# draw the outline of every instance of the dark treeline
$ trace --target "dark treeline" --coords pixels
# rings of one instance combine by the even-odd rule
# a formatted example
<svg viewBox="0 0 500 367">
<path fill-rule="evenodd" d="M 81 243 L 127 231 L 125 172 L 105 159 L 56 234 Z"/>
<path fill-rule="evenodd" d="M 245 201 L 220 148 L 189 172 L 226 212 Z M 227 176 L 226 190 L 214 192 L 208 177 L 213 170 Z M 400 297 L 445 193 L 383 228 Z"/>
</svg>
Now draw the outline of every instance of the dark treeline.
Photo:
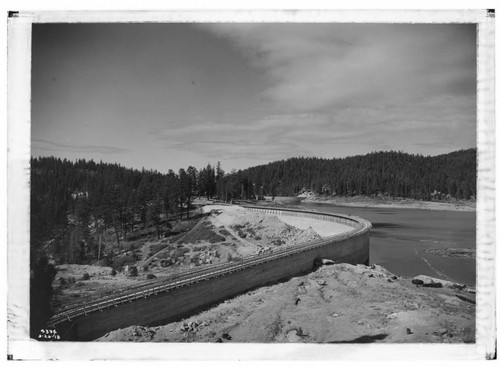
<svg viewBox="0 0 500 367">
<path fill-rule="evenodd" d="M 218 189 L 218 194 L 223 197 L 248 199 L 264 195 L 281 196 L 294 196 L 306 190 L 321 195 L 380 195 L 410 198 L 420 200 L 468 199 L 476 197 L 476 149 L 469 149 L 432 157 L 431 156 L 413 155 L 400 152 L 379 152 L 339 159 L 305 158 L 292 158 L 234 172 L 224 177 L 222 184 Z"/>
<path fill-rule="evenodd" d="M 113 229 L 118 244 L 129 236 L 139 227 L 155 226 L 160 236 L 160 222 L 174 216 L 189 217 L 192 199 L 197 195 L 212 198 L 216 195 L 216 186 L 224 174 L 219 164 L 215 167 L 208 165 L 200 170 L 190 166 L 186 169 L 180 169 L 177 173 L 170 170 L 165 175 L 156 171 L 127 169 L 117 164 L 97 163 L 93 161 L 78 160 L 73 162 L 52 157 L 31 159 L 31 249 L 36 252 L 47 239 L 52 241 L 52 251 L 62 263 L 86 263 L 98 259 L 96 233 Z"/>
</svg>

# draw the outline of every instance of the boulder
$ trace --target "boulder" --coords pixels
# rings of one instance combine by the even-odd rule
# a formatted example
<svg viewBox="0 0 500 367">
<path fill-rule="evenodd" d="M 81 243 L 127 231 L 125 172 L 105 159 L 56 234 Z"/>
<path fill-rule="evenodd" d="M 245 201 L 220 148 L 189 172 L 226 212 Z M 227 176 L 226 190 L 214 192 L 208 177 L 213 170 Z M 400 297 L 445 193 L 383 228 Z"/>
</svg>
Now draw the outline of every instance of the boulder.
<svg viewBox="0 0 500 367">
<path fill-rule="evenodd" d="M 404 300 L 402 303 L 404 307 L 405 307 L 412 310 L 416 310 L 420 308 L 420 305 L 416 302 L 414 301 Z"/>
<path fill-rule="evenodd" d="M 336 263 L 332 260 L 328 259 L 321 259 L 320 262 L 321 265 L 333 265 Z"/>
<path fill-rule="evenodd" d="M 431 287 L 438 288 L 445 287 L 456 290 L 460 290 L 466 288 L 466 286 L 461 284 L 459 284 L 452 282 L 424 275 L 419 275 L 415 277 L 414 277 L 412 281 L 413 284 L 418 284 L 423 286 L 424 287 Z"/>
</svg>

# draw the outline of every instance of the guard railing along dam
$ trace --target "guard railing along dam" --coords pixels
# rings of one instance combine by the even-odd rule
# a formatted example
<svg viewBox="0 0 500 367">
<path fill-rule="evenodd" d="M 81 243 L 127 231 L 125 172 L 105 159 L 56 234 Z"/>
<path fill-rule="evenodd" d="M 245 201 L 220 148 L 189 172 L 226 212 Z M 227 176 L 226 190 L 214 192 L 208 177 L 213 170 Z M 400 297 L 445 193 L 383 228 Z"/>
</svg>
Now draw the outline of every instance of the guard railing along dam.
<svg viewBox="0 0 500 367">
<path fill-rule="evenodd" d="M 60 309 L 50 320 L 50 324 L 55 328 L 63 340 L 93 340 L 113 330 L 133 325 L 153 326 L 179 319 L 205 307 L 256 287 L 294 276 L 312 270 L 316 259 L 330 259 L 338 263 L 369 264 L 369 235 L 371 223 L 361 218 L 352 216 L 288 209 L 278 209 L 266 207 L 242 206 L 246 209 L 279 216 L 295 216 L 339 223 L 349 226 L 351 230 L 317 240 L 275 250 L 271 253 L 247 257 L 237 262 L 206 266 L 198 270 L 187 271 L 179 274 L 172 279 L 159 279 L 123 289 L 109 296 L 99 298 L 83 299 L 77 304 Z"/>
</svg>

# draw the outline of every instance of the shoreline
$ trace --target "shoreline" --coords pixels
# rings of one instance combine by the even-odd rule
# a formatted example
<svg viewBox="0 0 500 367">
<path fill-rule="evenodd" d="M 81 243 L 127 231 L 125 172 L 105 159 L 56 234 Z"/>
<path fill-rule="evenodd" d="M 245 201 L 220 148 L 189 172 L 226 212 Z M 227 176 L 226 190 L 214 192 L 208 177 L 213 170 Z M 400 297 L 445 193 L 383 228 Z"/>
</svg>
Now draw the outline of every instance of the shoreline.
<svg viewBox="0 0 500 367">
<path fill-rule="evenodd" d="M 350 207 L 379 208 L 411 209 L 432 210 L 476 212 L 476 202 L 471 200 L 465 200 L 453 202 L 419 201 L 411 199 L 399 198 L 394 199 L 380 198 L 373 198 L 357 196 L 351 197 L 336 197 L 324 198 L 312 196 L 304 199 L 301 203 L 308 203 L 327 204 L 339 206 Z"/>
</svg>

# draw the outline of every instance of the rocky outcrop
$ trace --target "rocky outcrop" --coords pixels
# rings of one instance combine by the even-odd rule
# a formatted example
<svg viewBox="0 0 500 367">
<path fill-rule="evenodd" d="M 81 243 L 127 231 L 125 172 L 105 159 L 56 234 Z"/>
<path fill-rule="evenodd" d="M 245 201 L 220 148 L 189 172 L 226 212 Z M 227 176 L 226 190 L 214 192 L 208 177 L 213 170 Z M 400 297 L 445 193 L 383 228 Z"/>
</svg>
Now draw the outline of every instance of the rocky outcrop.
<svg viewBox="0 0 500 367">
<path fill-rule="evenodd" d="M 156 328 L 152 338 L 141 329 L 141 337 L 131 336 L 136 327 L 118 330 L 98 340 L 105 341 L 121 341 L 125 340 L 163 342 L 201 342 L 308 343 L 464 343 L 475 342 L 475 295 L 466 288 L 461 289 L 446 281 L 434 278 L 414 277 L 424 284 L 442 284 L 441 288 L 417 286 L 409 279 L 397 276 L 378 265 L 366 266 L 362 265 L 336 264 L 322 267 L 310 274 L 295 277 L 287 281 L 257 289 L 225 301 L 204 312 L 185 320 Z"/>
<path fill-rule="evenodd" d="M 445 287 L 452 289 L 459 290 L 463 290 L 467 288 L 466 284 L 460 284 L 440 279 L 424 275 L 418 275 L 412 279 L 412 283 L 419 286 L 428 287 L 438 288 Z"/>
</svg>

